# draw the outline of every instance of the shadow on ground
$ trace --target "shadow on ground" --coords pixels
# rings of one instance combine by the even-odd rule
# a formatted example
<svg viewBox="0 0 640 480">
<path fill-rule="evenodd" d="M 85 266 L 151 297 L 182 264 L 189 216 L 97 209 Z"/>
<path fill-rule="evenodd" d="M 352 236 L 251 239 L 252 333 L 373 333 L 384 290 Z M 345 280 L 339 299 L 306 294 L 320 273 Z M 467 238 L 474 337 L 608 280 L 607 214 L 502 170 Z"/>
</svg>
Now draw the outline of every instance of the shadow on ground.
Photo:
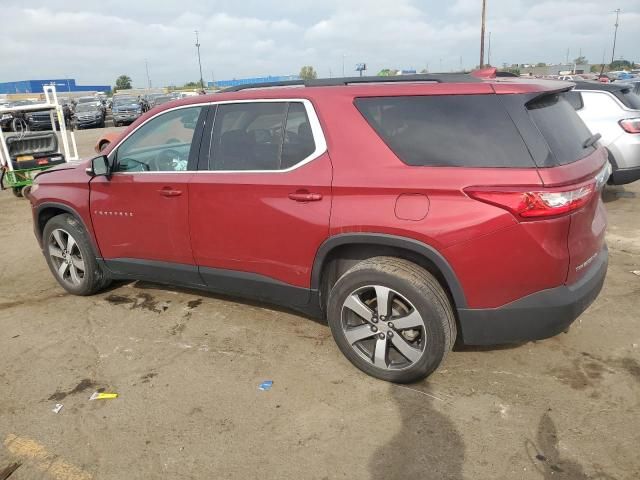
<svg viewBox="0 0 640 480">
<path fill-rule="evenodd" d="M 465 446 L 461 436 L 450 419 L 434 408 L 433 402 L 437 401 L 419 393 L 394 385 L 390 385 L 389 397 L 395 401 L 402 419 L 402 425 L 399 432 L 383 445 L 379 446 L 370 460 L 369 465 L 372 480 L 410 479 L 433 480 L 454 480 L 464 479 L 462 474 L 465 457 Z M 428 393 L 428 388 L 422 383 L 410 387 Z"/>
</svg>

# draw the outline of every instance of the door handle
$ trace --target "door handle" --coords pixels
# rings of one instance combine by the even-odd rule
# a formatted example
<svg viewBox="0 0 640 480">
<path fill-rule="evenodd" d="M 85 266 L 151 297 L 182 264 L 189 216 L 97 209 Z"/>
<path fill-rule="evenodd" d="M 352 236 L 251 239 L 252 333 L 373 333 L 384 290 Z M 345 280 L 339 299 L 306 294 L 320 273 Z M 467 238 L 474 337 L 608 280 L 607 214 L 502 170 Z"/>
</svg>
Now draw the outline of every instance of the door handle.
<svg viewBox="0 0 640 480">
<path fill-rule="evenodd" d="M 176 190 L 170 187 L 165 187 L 157 191 L 163 196 L 168 197 L 172 197 L 179 196 L 183 193 L 182 192 L 181 190 Z"/>
<path fill-rule="evenodd" d="M 322 194 L 316 193 L 312 193 L 304 190 L 302 191 L 297 191 L 288 195 L 289 199 L 299 202 L 305 202 L 318 201 L 322 200 Z"/>
</svg>

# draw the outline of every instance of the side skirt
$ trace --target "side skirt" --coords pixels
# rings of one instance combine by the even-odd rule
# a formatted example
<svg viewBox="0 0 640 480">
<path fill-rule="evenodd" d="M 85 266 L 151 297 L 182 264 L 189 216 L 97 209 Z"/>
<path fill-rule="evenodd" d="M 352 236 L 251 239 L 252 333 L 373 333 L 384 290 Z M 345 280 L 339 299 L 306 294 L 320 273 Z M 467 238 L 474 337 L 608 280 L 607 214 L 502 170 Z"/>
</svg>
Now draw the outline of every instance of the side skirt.
<svg viewBox="0 0 640 480">
<path fill-rule="evenodd" d="M 125 258 L 97 260 L 113 280 L 141 280 L 157 283 L 201 290 L 241 298 L 261 301 L 291 309 L 315 318 L 322 318 L 323 314 L 320 307 L 319 294 L 317 290 L 294 286 L 265 276 L 253 273 L 148 260 Z"/>
</svg>

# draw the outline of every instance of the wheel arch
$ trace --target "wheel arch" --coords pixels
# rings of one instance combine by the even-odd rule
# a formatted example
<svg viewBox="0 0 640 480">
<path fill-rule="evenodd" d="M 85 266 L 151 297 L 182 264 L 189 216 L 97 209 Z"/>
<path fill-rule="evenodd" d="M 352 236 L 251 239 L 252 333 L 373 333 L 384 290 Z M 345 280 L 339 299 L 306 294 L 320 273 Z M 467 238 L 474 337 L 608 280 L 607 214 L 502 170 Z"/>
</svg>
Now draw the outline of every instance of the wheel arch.
<svg viewBox="0 0 640 480">
<path fill-rule="evenodd" d="M 329 289 L 342 273 L 359 261 L 376 256 L 394 256 L 414 262 L 424 268 L 437 278 L 452 301 L 454 310 L 467 307 L 466 301 L 462 287 L 452 268 L 444 257 L 434 248 L 417 240 L 393 235 L 374 233 L 349 233 L 336 235 L 326 240 L 319 248 L 314 261 L 311 279 L 311 289 L 319 292 L 321 308 L 325 310 L 323 304 Z"/>
<path fill-rule="evenodd" d="M 48 202 L 38 206 L 35 217 L 35 231 L 37 239 L 41 247 L 43 246 L 43 233 L 45 226 L 50 219 L 61 214 L 70 214 L 79 222 L 87 233 L 91 243 L 93 250 L 97 258 L 99 255 L 99 250 L 91 231 L 87 226 L 82 217 L 74 208 L 62 203 Z"/>
</svg>

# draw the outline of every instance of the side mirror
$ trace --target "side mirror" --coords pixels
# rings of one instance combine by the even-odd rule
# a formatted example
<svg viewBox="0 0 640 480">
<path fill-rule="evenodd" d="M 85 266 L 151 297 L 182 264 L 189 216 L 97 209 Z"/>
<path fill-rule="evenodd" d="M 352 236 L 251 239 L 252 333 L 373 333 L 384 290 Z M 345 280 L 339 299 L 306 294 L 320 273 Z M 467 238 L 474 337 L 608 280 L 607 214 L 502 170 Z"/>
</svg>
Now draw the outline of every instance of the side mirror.
<svg viewBox="0 0 640 480">
<path fill-rule="evenodd" d="M 86 170 L 87 174 L 92 177 L 105 176 L 109 178 L 111 173 L 108 159 L 106 155 L 101 155 L 92 159 L 90 165 Z"/>
</svg>

